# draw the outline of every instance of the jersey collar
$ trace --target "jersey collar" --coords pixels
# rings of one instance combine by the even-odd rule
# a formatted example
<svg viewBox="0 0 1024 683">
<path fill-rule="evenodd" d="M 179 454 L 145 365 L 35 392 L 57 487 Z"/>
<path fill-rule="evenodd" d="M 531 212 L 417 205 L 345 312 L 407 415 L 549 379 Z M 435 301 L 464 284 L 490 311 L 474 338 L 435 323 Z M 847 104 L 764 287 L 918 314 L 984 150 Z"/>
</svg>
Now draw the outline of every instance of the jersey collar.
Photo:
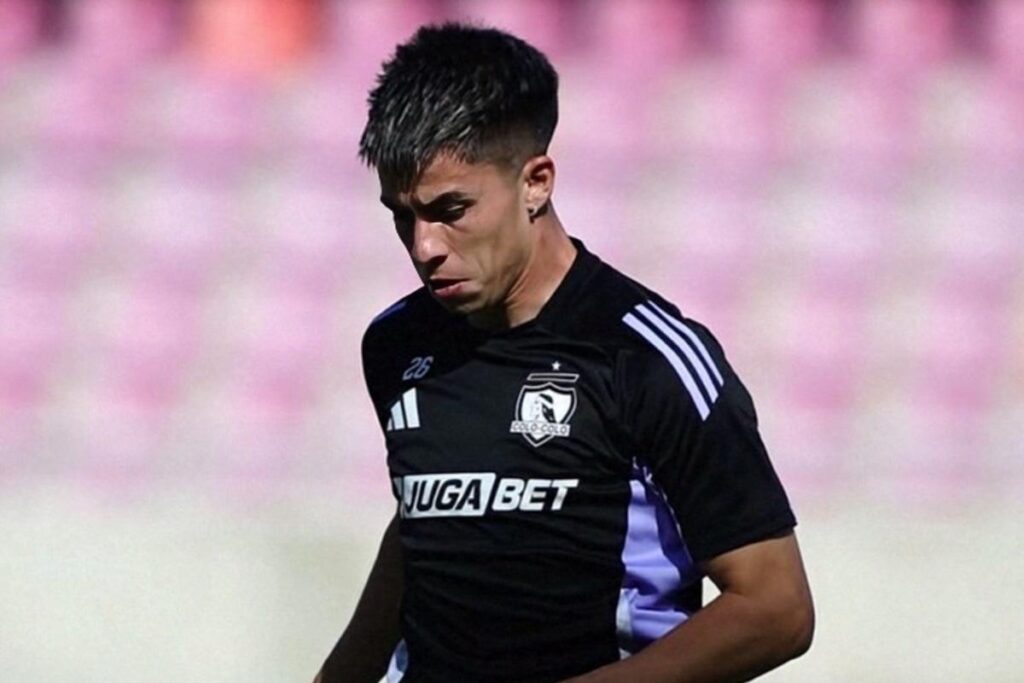
<svg viewBox="0 0 1024 683">
<path fill-rule="evenodd" d="M 583 242 L 577 238 L 569 237 L 576 249 L 576 254 L 570 267 L 550 297 L 533 319 L 509 329 L 498 331 L 486 331 L 472 327 L 464 316 L 452 316 L 452 322 L 471 343 L 480 343 L 488 339 L 517 337 L 524 334 L 528 334 L 539 327 L 551 330 L 557 325 L 558 321 L 571 312 L 572 306 L 581 294 L 585 291 L 586 283 L 601 264 L 600 259 L 587 250 Z M 439 308 L 441 304 L 434 302 Z"/>
<path fill-rule="evenodd" d="M 548 328 L 554 327 L 558 321 L 571 314 L 573 305 L 586 289 L 586 285 L 601 263 L 600 259 L 587 250 L 583 242 L 575 237 L 570 237 L 577 253 L 569 269 L 556 289 L 531 323 Z"/>
</svg>

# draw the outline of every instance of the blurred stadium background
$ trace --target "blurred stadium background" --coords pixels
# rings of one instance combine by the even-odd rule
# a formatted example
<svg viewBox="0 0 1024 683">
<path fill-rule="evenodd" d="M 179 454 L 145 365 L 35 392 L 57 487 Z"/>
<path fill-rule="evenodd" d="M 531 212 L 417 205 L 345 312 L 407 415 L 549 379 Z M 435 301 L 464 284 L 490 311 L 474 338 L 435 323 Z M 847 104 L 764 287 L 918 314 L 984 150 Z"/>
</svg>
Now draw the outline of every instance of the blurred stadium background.
<svg viewBox="0 0 1024 683">
<path fill-rule="evenodd" d="M 422 22 L 465 17 L 509 29 L 545 49 L 562 76 L 562 119 L 552 152 L 560 170 L 555 204 L 568 227 L 606 260 L 663 292 L 717 333 L 756 399 L 766 441 L 793 499 L 819 612 L 818 640 L 807 657 L 766 678 L 775 681 L 1024 681 L 1024 524 L 1024 2 L 1017 0 L 575 0 L 343 0 L 0 0 L 0 538 L 0 681 L 309 681 L 348 619 L 391 505 L 380 437 L 363 389 L 357 346 L 368 319 L 417 284 L 377 197 L 376 179 L 354 157 L 368 90 L 381 61 Z"/>
</svg>

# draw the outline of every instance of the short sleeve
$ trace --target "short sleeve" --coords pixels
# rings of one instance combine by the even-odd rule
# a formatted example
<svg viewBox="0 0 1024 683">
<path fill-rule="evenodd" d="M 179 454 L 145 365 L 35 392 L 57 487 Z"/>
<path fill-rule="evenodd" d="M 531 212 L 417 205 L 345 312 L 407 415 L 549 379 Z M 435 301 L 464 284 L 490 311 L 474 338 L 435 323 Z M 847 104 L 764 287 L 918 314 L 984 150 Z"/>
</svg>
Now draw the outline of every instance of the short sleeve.
<svg viewBox="0 0 1024 683">
<path fill-rule="evenodd" d="M 648 304 L 627 315 L 624 321 L 635 332 L 640 343 L 621 358 L 619 377 L 625 425 L 637 450 L 638 465 L 647 470 L 674 512 L 683 538 L 694 560 L 701 561 L 790 529 L 797 523 L 758 431 L 757 417 L 750 394 L 727 362 L 719 344 L 704 326 L 681 317 L 671 307 Z"/>
</svg>

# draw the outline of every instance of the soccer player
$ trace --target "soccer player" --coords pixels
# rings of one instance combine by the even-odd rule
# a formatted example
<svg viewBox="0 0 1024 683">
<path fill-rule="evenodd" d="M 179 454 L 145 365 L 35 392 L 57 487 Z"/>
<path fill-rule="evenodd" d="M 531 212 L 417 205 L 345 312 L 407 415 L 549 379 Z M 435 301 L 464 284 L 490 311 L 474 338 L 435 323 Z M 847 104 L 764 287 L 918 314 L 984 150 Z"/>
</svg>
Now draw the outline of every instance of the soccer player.
<svg viewBox="0 0 1024 683">
<path fill-rule="evenodd" d="M 808 650 L 813 630 L 813 607 L 793 528 L 796 521 L 760 438 L 752 400 L 709 331 L 662 297 L 616 271 L 566 233 L 554 208 L 555 162 L 546 152 L 557 122 L 557 76 L 545 56 L 518 38 L 496 30 L 447 24 L 422 28 L 385 63 L 371 102 L 359 154 L 379 172 L 381 198 L 424 286 L 383 311 L 370 325 L 363 342 L 364 375 L 386 440 L 388 465 L 398 506 L 354 615 L 317 677 L 323 683 L 397 682 L 662 682 L 747 680 Z M 702 607 L 701 582 L 708 575 L 721 595 Z M 643 240 L 642 216 L 624 229 Z"/>
</svg>

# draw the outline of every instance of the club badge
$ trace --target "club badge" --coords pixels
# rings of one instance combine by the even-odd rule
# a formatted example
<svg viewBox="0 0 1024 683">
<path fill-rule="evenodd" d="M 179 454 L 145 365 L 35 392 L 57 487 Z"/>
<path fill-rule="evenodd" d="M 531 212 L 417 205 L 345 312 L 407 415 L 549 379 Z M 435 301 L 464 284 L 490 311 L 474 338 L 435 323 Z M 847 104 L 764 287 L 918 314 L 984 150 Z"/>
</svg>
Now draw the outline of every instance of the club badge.
<svg viewBox="0 0 1024 683">
<path fill-rule="evenodd" d="M 520 433 L 532 445 L 537 447 L 556 437 L 566 437 L 570 435 L 571 428 L 569 424 L 577 405 L 576 391 L 574 385 L 578 378 L 578 374 L 547 372 L 529 374 L 516 403 L 515 417 L 510 426 L 510 433 Z"/>
</svg>

